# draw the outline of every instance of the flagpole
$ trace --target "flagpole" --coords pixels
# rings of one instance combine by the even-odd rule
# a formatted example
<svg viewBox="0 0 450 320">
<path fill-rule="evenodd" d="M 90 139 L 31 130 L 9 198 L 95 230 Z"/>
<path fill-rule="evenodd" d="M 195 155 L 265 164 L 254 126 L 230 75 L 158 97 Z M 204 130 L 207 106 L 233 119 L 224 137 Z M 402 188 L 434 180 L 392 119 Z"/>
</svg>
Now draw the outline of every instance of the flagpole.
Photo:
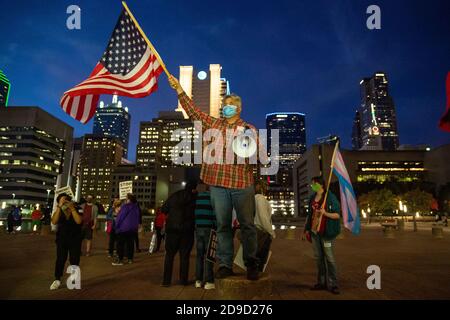
<svg viewBox="0 0 450 320">
<path fill-rule="evenodd" d="M 336 155 L 336 151 L 338 147 L 339 143 L 339 139 L 336 143 L 333 153 L 330 167 L 330 171 L 328 179 L 326 193 L 324 199 L 324 203 L 323 201 L 322 208 L 324 208 L 325 207 L 327 198 L 329 191 L 331 181 L 334 165 L 334 160 Z"/>
<path fill-rule="evenodd" d="M 122 4 L 125 9 L 128 13 L 138 29 L 141 34 L 147 43 L 151 50 L 155 55 L 161 66 L 168 77 L 170 76 L 170 74 L 165 65 L 163 61 L 158 53 L 150 41 L 147 37 L 137 21 L 134 16 L 131 12 L 127 5 L 125 1 L 122 1 Z"/>
</svg>

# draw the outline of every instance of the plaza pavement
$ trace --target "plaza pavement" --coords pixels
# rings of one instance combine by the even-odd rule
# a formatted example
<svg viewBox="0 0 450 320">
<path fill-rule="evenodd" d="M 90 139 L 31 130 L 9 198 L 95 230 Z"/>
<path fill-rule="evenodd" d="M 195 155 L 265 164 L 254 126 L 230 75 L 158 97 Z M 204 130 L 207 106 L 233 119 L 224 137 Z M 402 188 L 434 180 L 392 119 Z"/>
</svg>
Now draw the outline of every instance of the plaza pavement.
<svg viewBox="0 0 450 320">
<path fill-rule="evenodd" d="M 273 255 L 266 271 L 273 281 L 273 293 L 270 299 L 450 299 L 450 235 L 449 228 L 445 228 L 443 239 L 433 239 L 430 228 L 421 225 L 418 232 L 412 232 L 412 226 L 408 225 L 405 231 L 397 231 L 395 240 L 384 238 L 379 224 L 372 224 L 368 226 L 363 225 L 361 236 L 356 237 L 345 231 L 343 239 L 336 240 L 336 255 L 341 295 L 337 296 L 325 291 L 313 292 L 309 290 L 309 286 L 315 283 L 316 271 L 311 246 L 308 242 L 300 240 L 300 229 L 296 229 L 296 240 L 286 240 L 286 230 L 277 230 L 277 236 L 272 247 Z M 65 286 L 65 278 L 61 289 L 54 291 L 48 290 L 52 281 L 55 258 L 54 235 L 45 236 L 26 234 L 8 235 L 0 231 L 0 299 L 218 299 L 216 290 L 207 291 L 189 286 L 174 285 L 168 288 L 160 287 L 162 277 L 164 253 L 158 253 L 151 255 L 146 252 L 137 253 L 134 264 L 117 267 L 111 266 L 111 260 L 107 258 L 106 249 L 107 238 L 104 232 L 97 232 L 94 241 L 93 255 L 81 258 L 81 290 L 68 290 Z M 381 290 L 368 290 L 366 284 L 368 276 L 366 270 L 369 265 L 378 265 L 381 269 Z M 141 248 L 148 248 L 151 234 L 147 233 L 141 239 Z M 195 269 L 195 248 L 191 256 L 190 276 L 193 280 Z M 177 280 L 178 262 L 176 258 L 173 279 Z"/>
</svg>

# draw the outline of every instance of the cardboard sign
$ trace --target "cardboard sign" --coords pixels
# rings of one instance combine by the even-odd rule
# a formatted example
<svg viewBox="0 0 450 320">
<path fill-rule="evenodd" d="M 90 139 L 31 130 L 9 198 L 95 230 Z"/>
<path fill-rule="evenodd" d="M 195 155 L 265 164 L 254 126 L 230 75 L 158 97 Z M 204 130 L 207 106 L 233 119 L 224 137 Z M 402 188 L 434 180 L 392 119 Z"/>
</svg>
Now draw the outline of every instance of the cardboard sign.
<svg viewBox="0 0 450 320">
<path fill-rule="evenodd" d="M 214 263 L 215 263 L 216 254 L 217 246 L 217 234 L 215 230 L 213 229 L 211 229 L 210 238 L 208 244 L 208 246 L 206 256 L 206 260 L 211 262 Z"/>
<path fill-rule="evenodd" d="M 124 182 L 119 182 L 119 196 L 120 200 L 123 200 L 127 198 L 127 194 L 132 193 L 132 186 L 133 182 L 131 181 L 122 181 Z"/>
<path fill-rule="evenodd" d="M 58 196 L 59 195 L 64 193 L 68 195 L 73 199 L 74 199 L 74 195 L 70 186 L 68 186 L 55 190 L 55 200 Z"/>
</svg>

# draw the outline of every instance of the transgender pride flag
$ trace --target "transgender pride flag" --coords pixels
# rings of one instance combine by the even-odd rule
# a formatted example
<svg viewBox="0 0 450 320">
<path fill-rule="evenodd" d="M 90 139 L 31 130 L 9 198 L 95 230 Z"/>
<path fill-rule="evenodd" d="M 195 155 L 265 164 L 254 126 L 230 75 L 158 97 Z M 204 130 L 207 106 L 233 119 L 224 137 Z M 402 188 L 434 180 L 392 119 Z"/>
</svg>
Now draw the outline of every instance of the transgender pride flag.
<svg viewBox="0 0 450 320">
<path fill-rule="evenodd" d="M 348 229 L 354 234 L 360 234 L 360 227 L 359 210 L 357 204 L 356 197 L 352 185 L 341 154 L 339 150 L 338 145 L 336 145 L 334 160 L 334 162 L 332 165 L 334 174 L 338 177 L 340 188 L 341 209 L 344 222 L 344 226 Z"/>
</svg>

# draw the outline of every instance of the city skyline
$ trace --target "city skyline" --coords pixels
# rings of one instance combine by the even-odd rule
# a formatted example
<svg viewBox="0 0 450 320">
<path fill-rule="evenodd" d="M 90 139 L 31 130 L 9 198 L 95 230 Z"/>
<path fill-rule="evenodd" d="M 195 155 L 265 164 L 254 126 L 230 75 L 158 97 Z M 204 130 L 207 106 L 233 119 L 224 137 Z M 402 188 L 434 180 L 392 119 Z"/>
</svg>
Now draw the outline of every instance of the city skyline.
<svg viewBox="0 0 450 320">
<path fill-rule="evenodd" d="M 317 137 L 333 134 L 340 136 L 344 148 L 350 149 L 353 117 L 359 102 L 359 81 L 379 70 L 388 74 L 391 94 L 396 104 L 398 126 L 402 144 L 428 144 L 437 146 L 448 142 L 448 134 L 439 130 L 437 124 L 445 106 L 445 78 L 448 68 L 449 41 L 442 41 L 446 35 L 445 13 L 448 4 L 443 1 L 434 1 L 434 5 L 424 7 L 415 2 L 378 3 L 382 11 L 382 30 L 368 30 L 365 26 L 367 2 L 355 4 L 343 0 L 336 3 L 298 4 L 283 1 L 277 4 L 261 4 L 256 11 L 251 2 L 242 4 L 239 11 L 234 10 L 232 4 L 217 15 L 218 6 L 213 5 L 206 7 L 193 0 L 189 7 L 182 4 L 155 3 L 153 12 L 146 10 L 148 4 L 136 2 L 129 3 L 131 9 L 137 13 L 136 17 L 156 47 L 172 73 L 177 76 L 179 65 L 194 65 L 205 70 L 210 63 L 220 63 L 233 85 L 233 91 L 243 97 L 243 118 L 260 128 L 264 128 L 265 114 L 272 112 L 303 112 L 308 118 L 307 144 L 311 145 Z M 2 30 L 15 30 L 4 36 L 5 49 L 0 55 L 0 68 L 7 74 L 13 88 L 8 105 L 37 105 L 75 128 L 75 137 L 92 132 L 93 121 L 84 126 L 71 119 L 57 106 L 63 91 L 82 80 L 101 55 L 121 8 L 120 3 L 114 4 L 99 20 L 95 17 L 103 2 L 78 1 L 82 10 L 82 30 L 70 32 L 65 25 L 67 4 L 58 2 L 43 9 L 37 1 L 31 1 L 26 9 L 12 2 L 2 6 L 11 13 L 1 19 Z M 139 121 L 149 121 L 162 110 L 173 110 L 177 104 L 176 94 L 168 87 L 165 74 L 160 76 L 159 81 L 160 88 L 154 95 L 143 99 L 121 98 L 129 108 L 132 118 L 129 157 L 133 161 L 138 140 Z M 156 12 L 171 13 L 170 21 L 159 17 Z M 111 97 L 101 96 L 105 101 Z M 20 13 L 21 19 L 14 19 Z"/>
</svg>

